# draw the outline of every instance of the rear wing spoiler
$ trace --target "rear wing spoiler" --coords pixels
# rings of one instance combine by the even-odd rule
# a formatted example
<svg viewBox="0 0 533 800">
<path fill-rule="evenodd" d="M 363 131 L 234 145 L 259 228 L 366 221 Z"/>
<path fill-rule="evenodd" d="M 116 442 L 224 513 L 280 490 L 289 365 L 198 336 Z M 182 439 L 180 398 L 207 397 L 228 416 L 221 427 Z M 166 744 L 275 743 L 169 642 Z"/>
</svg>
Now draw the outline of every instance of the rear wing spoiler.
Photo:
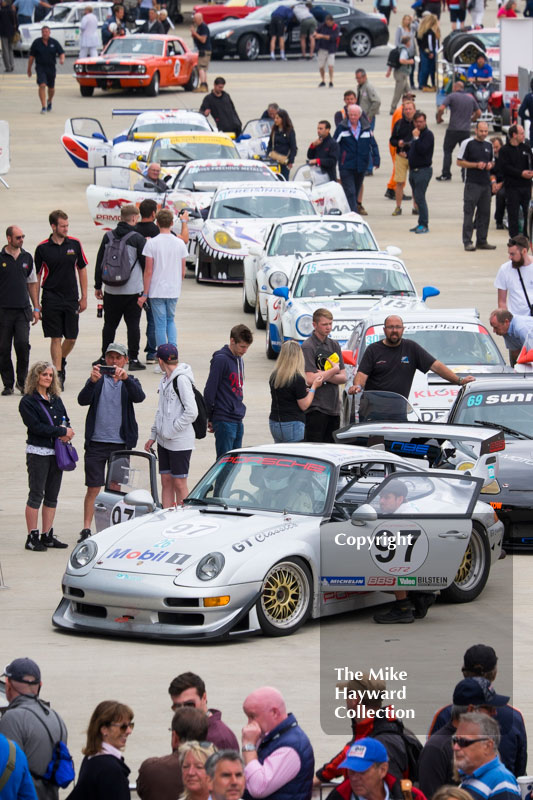
<svg viewBox="0 0 533 800">
<path fill-rule="evenodd" d="M 112 116 L 126 116 L 137 115 L 142 113 L 151 112 L 158 112 L 165 113 L 177 111 L 190 111 L 198 113 L 198 109 L 186 108 L 188 109 L 180 108 L 139 108 L 135 109 L 112 109 Z"/>
</svg>

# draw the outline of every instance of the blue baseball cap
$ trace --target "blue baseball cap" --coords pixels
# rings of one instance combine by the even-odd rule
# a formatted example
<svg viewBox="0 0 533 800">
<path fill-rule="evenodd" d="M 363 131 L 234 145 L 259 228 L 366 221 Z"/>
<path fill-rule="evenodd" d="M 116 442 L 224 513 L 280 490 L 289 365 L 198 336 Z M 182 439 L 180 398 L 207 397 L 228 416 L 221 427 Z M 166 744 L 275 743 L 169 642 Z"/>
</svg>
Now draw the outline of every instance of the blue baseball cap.
<svg viewBox="0 0 533 800">
<path fill-rule="evenodd" d="M 511 697 L 497 694 L 488 679 L 480 676 L 476 676 L 464 679 L 457 684 L 454 690 L 453 697 L 453 704 L 457 706 L 465 706 L 474 705 L 479 706 L 502 707 L 508 704 Z"/>
<path fill-rule="evenodd" d="M 159 345 L 156 352 L 156 356 L 164 362 L 169 364 L 178 362 L 178 351 L 177 347 L 173 344 L 169 343 L 166 343 Z"/>
<path fill-rule="evenodd" d="M 388 762 L 389 758 L 385 747 L 378 740 L 371 738 L 362 738 L 351 745 L 348 751 L 345 760 L 338 766 L 357 772 L 364 772 L 374 764 Z"/>
</svg>

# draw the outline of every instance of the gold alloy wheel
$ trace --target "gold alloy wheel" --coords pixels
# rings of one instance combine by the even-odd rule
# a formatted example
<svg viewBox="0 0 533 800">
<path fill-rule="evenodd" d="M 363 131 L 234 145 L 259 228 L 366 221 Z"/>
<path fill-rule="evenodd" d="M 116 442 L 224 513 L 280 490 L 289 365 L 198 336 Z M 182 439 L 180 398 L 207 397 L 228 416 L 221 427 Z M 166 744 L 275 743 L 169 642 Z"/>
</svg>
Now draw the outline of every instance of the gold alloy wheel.
<svg viewBox="0 0 533 800">
<path fill-rule="evenodd" d="M 261 608 L 267 623 L 272 627 L 281 631 L 288 631 L 300 626 L 307 616 L 310 605 L 310 595 L 309 580 L 303 565 L 290 561 L 285 561 L 274 565 L 269 571 L 264 579 L 260 602 Z"/>
</svg>

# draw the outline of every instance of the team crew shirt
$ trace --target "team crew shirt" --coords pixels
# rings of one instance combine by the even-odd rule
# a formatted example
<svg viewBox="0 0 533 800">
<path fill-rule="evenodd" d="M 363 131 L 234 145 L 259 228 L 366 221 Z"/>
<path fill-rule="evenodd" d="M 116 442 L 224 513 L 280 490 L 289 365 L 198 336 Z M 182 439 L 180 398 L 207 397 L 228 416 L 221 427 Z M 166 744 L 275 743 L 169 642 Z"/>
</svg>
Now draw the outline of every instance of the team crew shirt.
<svg viewBox="0 0 533 800">
<path fill-rule="evenodd" d="M 76 271 L 85 268 L 88 263 L 80 241 L 72 237 L 68 237 L 60 244 L 56 244 L 51 236 L 39 244 L 35 252 L 35 264 L 37 272 L 41 277 L 41 284 L 44 291 L 53 293 L 63 298 L 75 301 L 79 300 Z"/>
<path fill-rule="evenodd" d="M 483 162 L 488 163 L 494 161 L 492 144 L 486 140 L 482 142 L 474 138 L 469 138 L 462 144 L 458 155 L 458 159 L 474 163 Z M 477 168 L 466 168 L 466 183 L 472 183 L 482 185 L 490 186 L 490 172 L 487 170 L 481 170 Z"/>
<path fill-rule="evenodd" d="M 42 38 L 35 39 L 32 44 L 30 50 L 30 56 L 34 56 L 37 67 L 41 67 L 48 72 L 55 71 L 56 61 L 56 57 L 64 53 L 62 46 L 57 40 L 50 37 L 46 46 Z"/>
<path fill-rule="evenodd" d="M 0 253 L 0 308 L 23 309 L 30 305 L 27 284 L 38 282 L 31 254 L 23 250 L 16 260 L 3 247 Z"/>
<path fill-rule="evenodd" d="M 394 347 L 386 345 L 383 341 L 373 343 L 367 349 L 364 354 L 359 367 L 359 371 L 368 376 L 365 386 L 365 391 L 387 391 L 396 392 L 408 398 L 416 369 L 426 374 L 436 359 L 417 343 L 408 339 L 402 339 L 399 345 Z"/>
</svg>

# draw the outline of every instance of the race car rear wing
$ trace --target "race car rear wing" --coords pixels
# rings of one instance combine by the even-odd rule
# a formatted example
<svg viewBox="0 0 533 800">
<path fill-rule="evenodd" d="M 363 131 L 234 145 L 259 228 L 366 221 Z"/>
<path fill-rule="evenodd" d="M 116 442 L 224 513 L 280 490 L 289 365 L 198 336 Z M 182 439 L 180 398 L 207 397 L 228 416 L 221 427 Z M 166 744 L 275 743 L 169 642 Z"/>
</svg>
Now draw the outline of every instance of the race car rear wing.
<svg viewBox="0 0 533 800">
<path fill-rule="evenodd" d="M 177 111 L 190 111 L 198 114 L 198 109 L 188 108 L 183 108 L 148 108 L 126 109 L 112 109 L 112 116 L 125 116 L 138 115 L 142 113 L 153 112 L 167 113 Z"/>
</svg>

